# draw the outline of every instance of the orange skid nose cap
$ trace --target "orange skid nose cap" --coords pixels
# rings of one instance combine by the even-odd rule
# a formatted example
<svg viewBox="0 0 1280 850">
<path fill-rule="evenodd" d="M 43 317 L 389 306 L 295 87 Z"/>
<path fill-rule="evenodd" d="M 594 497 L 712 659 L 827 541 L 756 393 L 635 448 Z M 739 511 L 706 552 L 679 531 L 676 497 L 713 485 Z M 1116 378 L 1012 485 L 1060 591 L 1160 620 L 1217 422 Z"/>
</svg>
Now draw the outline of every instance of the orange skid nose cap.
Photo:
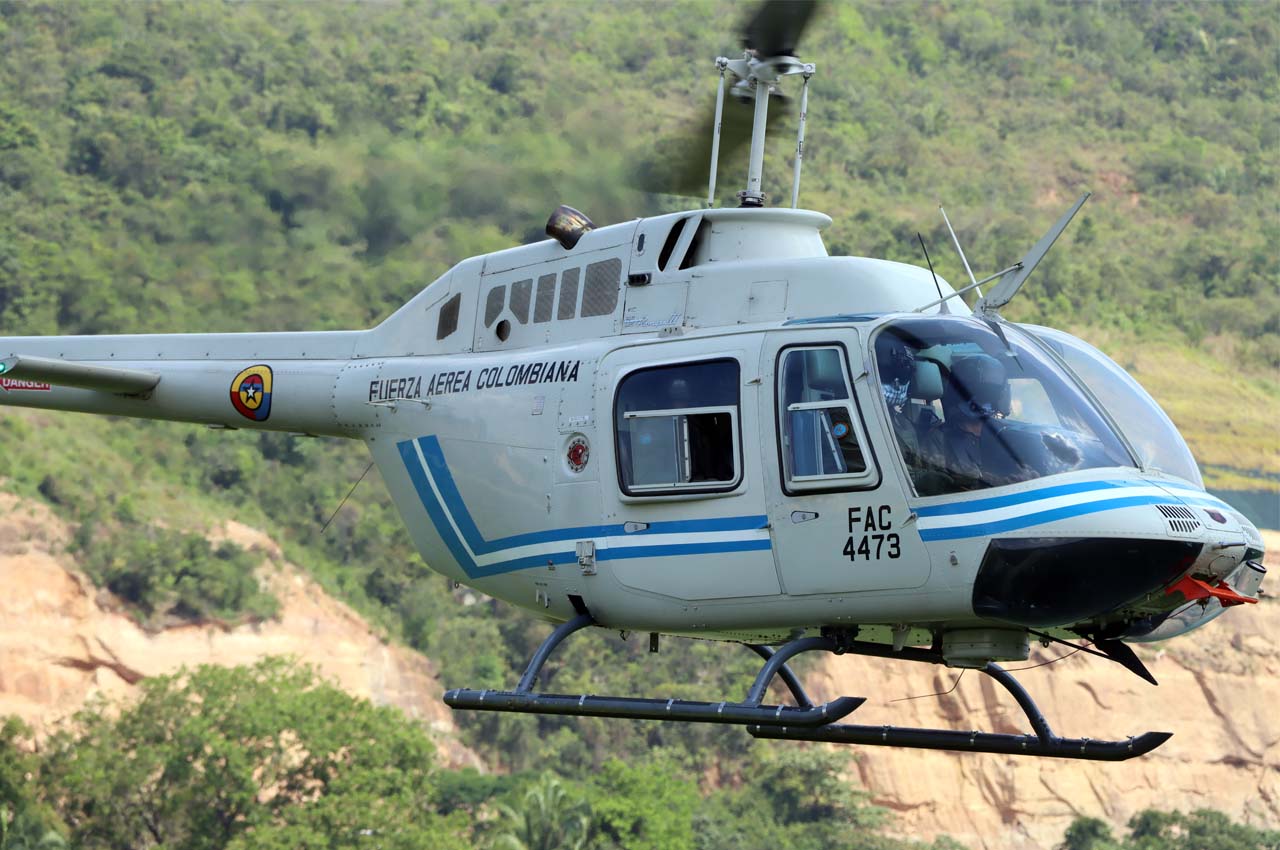
<svg viewBox="0 0 1280 850">
<path fill-rule="evenodd" d="M 1224 581 L 1220 581 L 1216 587 L 1190 576 L 1186 576 L 1174 584 L 1167 591 L 1168 595 L 1180 591 L 1188 601 L 1211 598 L 1217 598 L 1223 607 L 1227 607 L 1247 603 L 1256 604 L 1259 600 L 1238 594 Z"/>
</svg>

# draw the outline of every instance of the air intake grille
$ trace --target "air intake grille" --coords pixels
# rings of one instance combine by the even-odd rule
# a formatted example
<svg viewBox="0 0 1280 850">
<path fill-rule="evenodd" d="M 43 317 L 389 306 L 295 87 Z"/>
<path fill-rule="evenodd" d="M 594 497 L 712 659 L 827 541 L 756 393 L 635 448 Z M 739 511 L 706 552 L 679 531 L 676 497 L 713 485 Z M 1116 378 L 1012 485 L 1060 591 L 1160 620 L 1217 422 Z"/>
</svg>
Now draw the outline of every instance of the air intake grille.
<svg viewBox="0 0 1280 850">
<path fill-rule="evenodd" d="M 615 258 L 587 265 L 582 305 L 580 316 L 587 317 L 609 315 L 615 310 L 618 299 L 621 270 L 621 261 Z"/>
<path fill-rule="evenodd" d="M 1159 504 L 1155 506 L 1166 519 L 1170 533 L 1182 535 L 1192 534 L 1200 528 L 1201 524 L 1192 511 L 1183 505 L 1169 505 Z"/>
</svg>

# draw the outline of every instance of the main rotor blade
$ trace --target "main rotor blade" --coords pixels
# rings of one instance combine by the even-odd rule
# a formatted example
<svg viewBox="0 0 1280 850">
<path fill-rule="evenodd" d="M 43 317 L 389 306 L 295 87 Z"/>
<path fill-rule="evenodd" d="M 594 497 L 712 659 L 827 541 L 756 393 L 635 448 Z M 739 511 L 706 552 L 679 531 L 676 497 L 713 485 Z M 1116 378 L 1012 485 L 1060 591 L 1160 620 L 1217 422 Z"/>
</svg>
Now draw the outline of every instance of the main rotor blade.
<svg viewBox="0 0 1280 850">
<path fill-rule="evenodd" d="M 696 196 L 704 196 L 707 189 L 714 120 L 714 112 L 709 109 L 693 129 L 675 138 L 659 141 L 648 156 L 641 160 L 633 173 L 631 182 L 636 187 L 648 192 Z M 746 162 L 741 155 L 749 145 L 752 131 L 754 104 L 726 96 L 722 117 L 720 150 L 717 173 L 717 186 L 741 188 L 745 185 Z M 790 116 L 789 100 L 774 95 L 769 105 L 767 132 L 772 133 Z M 735 170 L 741 181 L 734 180 Z"/>
<path fill-rule="evenodd" d="M 795 56 L 799 39 L 812 18 L 818 6 L 817 0 L 766 0 L 758 9 L 755 15 L 743 29 L 743 47 L 756 51 L 760 59 L 775 56 Z"/>
</svg>

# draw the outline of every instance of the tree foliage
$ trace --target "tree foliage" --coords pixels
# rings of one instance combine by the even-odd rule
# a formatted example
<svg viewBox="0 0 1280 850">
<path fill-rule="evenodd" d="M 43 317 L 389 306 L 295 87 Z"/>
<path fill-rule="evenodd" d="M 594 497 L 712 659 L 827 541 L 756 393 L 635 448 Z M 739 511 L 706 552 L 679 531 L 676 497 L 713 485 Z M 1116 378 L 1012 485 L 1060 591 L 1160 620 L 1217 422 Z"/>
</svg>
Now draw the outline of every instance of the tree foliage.
<svg viewBox="0 0 1280 850">
<path fill-rule="evenodd" d="M 281 660 L 266 660 L 252 667 L 224 668 L 205 666 L 192 671 L 143 681 L 138 702 L 124 707 L 92 704 L 49 741 L 40 765 L 39 786 L 70 828 L 73 842 L 80 848 L 149 847 L 220 848 L 359 847 L 364 836 L 377 836 L 380 847 L 463 847 L 463 821 L 434 812 L 434 748 L 420 728 L 393 709 L 375 707 L 317 679 L 313 672 Z"/>
<path fill-rule="evenodd" d="M 169 621 L 260 620 L 276 615 L 279 604 L 273 595 L 262 589 L 255 573 L 259 558 L 229 541 L 213 546 L 202 534 L 130 523 L 104 534 L 96 534 L 95 523 L 86 520 L 77 531 L 75 545 L 84 555 L 80 564 L 94 581 L 122 599 L 146 626 L 159 627 Z"/>
<path fill-rule="evenodd" d="M 1277 850 L 1280 846 L 1280 832 L 1234 822 L 1221 812 L 1203 809 L 1188 813 L 1144 810 L 1129 821 L 1129 835 L 1122 839 L 1115 838 L 1109 826 L 1096 818 L 1081 817 L 1076 819 L 1067 830 L 1058 850 Z"/>
<path fill-rule="evenodd" d="M 553 774 L 548 773 L 543 775 L 524 792 L 518 806 L 504 803 L 497 803 L 498 820 L 493 833 L 490 846 L 495 850 L 585 850 L 591 835 L 591 809 L 585 800 Z"/>
<path fill-rule="evenodd" d="M 15 717 L 9 717 L 0 722 L 0 850 L 62 850 L 68 846 L 63 833 L 65 829 L 49 806 L 40 801 L 33 787 L 33 780 L 39 769 L 39 759 L 31 749 L 31 730 Z"/>
</svg>

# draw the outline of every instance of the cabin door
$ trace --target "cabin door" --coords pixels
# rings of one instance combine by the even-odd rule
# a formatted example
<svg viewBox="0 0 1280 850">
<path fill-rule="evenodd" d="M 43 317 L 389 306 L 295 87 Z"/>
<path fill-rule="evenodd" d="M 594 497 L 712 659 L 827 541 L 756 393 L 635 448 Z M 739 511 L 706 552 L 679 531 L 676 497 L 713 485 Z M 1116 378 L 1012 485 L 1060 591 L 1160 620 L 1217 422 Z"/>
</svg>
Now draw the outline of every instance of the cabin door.
<svg viewBox="0 0 1280 850">
<path fill-rule="evenodd" d="M 897 478 L 883 475 L 874 439 L 884 446 L 878 428 L 869 431 L 866 412 L 875 400 L 868 381 L 856 332 L 841 328 L 821 335 L 801 335 L 793 331 L 767 335 L 761 361 L 760 423 L 770 523 L 785 593 L 793 595 L 913 588 L 922 585 L 930 574 L 930 560 L 909 520 L 910 512 Z"/>
<path fill-rule="evenodd" d="M 754 337 L 723 339 L 677 341 L 621 349 L 605 356 L 597 373 L 597 415 L 601 433 L 613 442 L 601 454 L 614 469 L 601 473 L 602 483 L 614 479 L 604 490 L 604 537 L 597 544 L 596 559 L 625 587 L 686 601 L 772 596 L 780 592 L 759 483 L 757 454 L 749 448 L 759 444 L 756 418 L 758 386 L 748 382 L 759 359 Z"/>
</svg>

